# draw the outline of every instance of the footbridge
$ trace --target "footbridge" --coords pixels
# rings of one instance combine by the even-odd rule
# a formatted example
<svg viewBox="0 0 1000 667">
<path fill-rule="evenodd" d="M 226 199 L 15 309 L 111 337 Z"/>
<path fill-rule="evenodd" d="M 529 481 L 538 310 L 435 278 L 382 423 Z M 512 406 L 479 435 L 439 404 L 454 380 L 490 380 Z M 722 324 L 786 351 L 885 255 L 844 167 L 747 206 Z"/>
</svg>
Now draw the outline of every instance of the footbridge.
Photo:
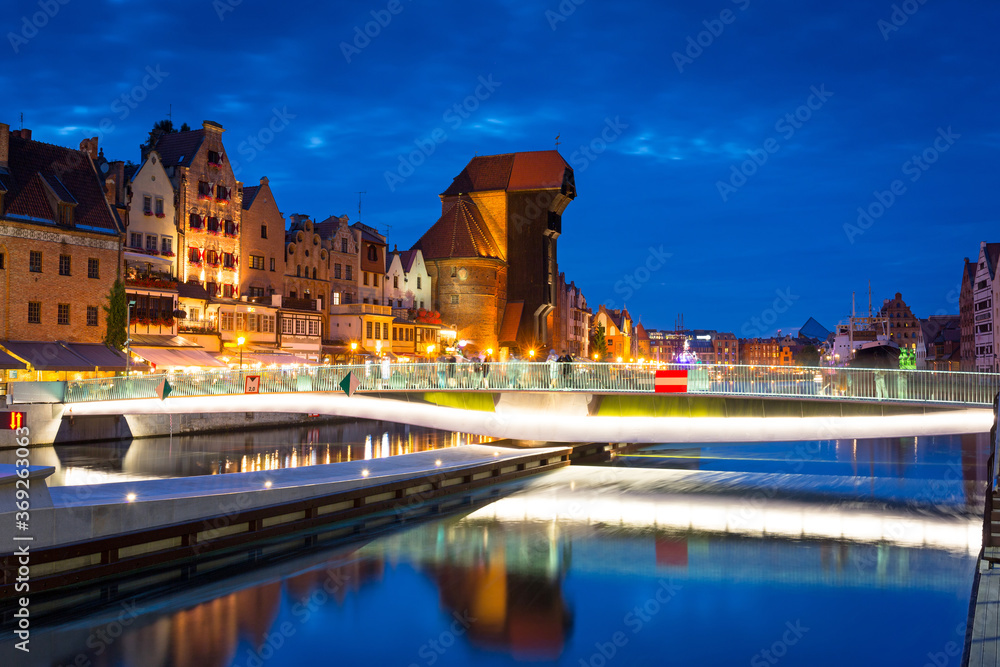
<svg viewBox="0 0 1000 667">
<path fill-rule="evenodd" d="M 106 378 L 57 383 L 21 383 L 12 398 L 15 405 L 44 404 L 42 418 L 54 424 L 97 416 L 123 416 L 131 420 L 153 415 L 260 414 L 277 413 L 377 419 L 523 441 L 564 442 L 719 442 L 882 437 L 987 432 L 992 424 L 992 402 L 1000 386 L 1000 374 L 866 369 L 701 365 L 695 366 L 634 364 L 509 362 L 489 364 L 382 364 L 188 373 Z"/>
</svg>

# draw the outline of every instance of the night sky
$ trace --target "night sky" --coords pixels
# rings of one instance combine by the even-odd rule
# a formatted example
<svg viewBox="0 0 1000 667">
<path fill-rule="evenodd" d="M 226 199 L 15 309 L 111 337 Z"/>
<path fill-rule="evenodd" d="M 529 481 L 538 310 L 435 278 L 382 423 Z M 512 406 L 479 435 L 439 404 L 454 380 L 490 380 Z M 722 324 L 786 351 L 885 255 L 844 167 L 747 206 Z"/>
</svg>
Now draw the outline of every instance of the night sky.
<svg viewBox="0 0 1000 667">
<path fill-rule="evenodd" d="M 996 34 L 1000 28 L 1000 4 L 983 0 L 846 0 L 818 3 L 725 0 L 675 2 L 487 0 L 464 3 L 387 1 L 310 3 L 226 0 L 187 2 L 16 0 L 5 4 L 0 64 L 0 121 L 31 128 L 36 140 L 75 146 L 85 137 L 98 135 L 107 158 L 139 161 L 138 145 L 171 105 L 175 124 L 214 120 L 224 125 L 227 152 L 246 185 L 267 176 L 283 214 L 358 216 L 358 191 L 364 191 L 361 221 L 388 231 L 390 245 L 408 248 L 440 215 L 439 195 L 474 155 L 550 149 L 556 145 L 575 170 L 578 196 L 564 214 L 559 267 L 582 287 L 592 307 L 624 304 L 649 328 L 671 328 L 682 311 L 687 326 L 755 335 L 796 329 L 811 315 L 829 328 L 849 314 L 852 290 L 866 306 L 869 279 L 877 304 L 899 290 L 918 316 L 957 312 L 962 257 L 976 255 L 981 240 L 1000 241 L 997 219 L 998 99 Z M 858 222 L 860 206 L 872 215 Z"/>
</svg>

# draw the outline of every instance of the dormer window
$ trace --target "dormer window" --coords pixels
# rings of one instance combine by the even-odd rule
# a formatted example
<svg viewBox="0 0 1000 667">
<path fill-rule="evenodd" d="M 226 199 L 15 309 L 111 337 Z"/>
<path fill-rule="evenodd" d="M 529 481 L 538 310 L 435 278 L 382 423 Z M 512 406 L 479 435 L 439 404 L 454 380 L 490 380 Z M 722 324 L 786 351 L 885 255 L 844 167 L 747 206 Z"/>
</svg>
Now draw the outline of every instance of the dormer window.
<svg viewBox="0 0 1000 667">
<path fill-rule="evenodd" d="M 61 203 L 59 205 L 59 223 L 65 225 L 73 225 L 73 205 L 69 204 Z"/>
</svg>

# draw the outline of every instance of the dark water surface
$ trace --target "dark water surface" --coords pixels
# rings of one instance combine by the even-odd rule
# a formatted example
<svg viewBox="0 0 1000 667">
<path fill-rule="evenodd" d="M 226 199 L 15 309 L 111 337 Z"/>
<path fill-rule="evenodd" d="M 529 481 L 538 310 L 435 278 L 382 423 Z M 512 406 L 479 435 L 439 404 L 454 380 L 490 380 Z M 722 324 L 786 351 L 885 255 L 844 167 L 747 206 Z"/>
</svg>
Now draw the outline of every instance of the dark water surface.
<svg viewBox="0 0 1000 667">
<path fill-rule="evenodd" d="M 980 536 L 987 438 L 983 435 L 876 440 L 718 445 L 695 448 L 652 447 L 604 466 L 573 466 L 534 478 L 483 506 L 357 542 L 182 590 L 143 594 L 101 610 L 35 627 L 31 638 L 40 664 L 146 665 L 373 665 L 507 665 L 519 662 L 568 665 L 958 665 L 953 648 L 962 644 Z M 220 447 L 207 447 L 206 461 L 224 459 Z"/>
</svg>

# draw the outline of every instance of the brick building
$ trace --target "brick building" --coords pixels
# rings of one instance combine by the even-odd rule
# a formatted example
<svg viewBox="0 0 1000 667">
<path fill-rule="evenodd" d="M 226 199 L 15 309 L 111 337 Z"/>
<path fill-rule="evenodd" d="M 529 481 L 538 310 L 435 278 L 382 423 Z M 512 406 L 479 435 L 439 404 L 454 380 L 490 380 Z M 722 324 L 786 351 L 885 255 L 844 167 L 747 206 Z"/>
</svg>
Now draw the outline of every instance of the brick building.
<svg viewBox="0 0 1000 667">
<path fill-rule="evenodd" d="M 433 284 L 434 310 L 440 311 L 443 323 L 456 327 L 458 339 L 470 340 L 481 349 L 548 349 L 553 345 L 553 313 L 557 304 L 557 240 L 561 232 L 561 216 L 576 195 L 573 171 L 556 150 L 474 157 L 441 195 L 442 217 L 412 246 L 421 250 Z"/>
<path fill-rule="evenodd" d="M 240 293 L 252 297 L 265 297 L 275 294 L 284 295 L 285 259 L 285 221 L 278 208 L 267 177 L 262 177 L 258 186 L 243 186 L 240 244 Z"/>
<path fill-rule="evenodd" d="M 902 294 L 897 292 L 892 299 L 885 299 L 879 315 L 888 319 L 890 340 L 898 345 L 902 349 L 912 350 L 919 363 L 923 361 L 923 337 L 919 319 L 915 317 L 909 307 L 902 298 Z"/>
<path fill-rule="evenodd" d="M 960 313 L 959 319 L 960 331 L 960 370 L 965 371 L 975 371 L 975 336 L 974 327 L 975 320 L 973 292 L 976 270 L 976 264 L 965 258 L 962 276 L 959 301 Z"/>
<path fill-rule="evenodd" d="M 351 226 L 359 251 L 360 284 L 358 288 L 362 303 L 389 305 L 385 300 L 385 278 L 387 266 L 386 259 L 386 238 L 371 227 L 358 222 Z"/>
<path fill-rule="evenodd" d="M 590 357 L 589 339 L 591 312 L 587 305 L 586 299 L 581 289 L 572 282 L 566 285 L 564 273 L 560 273 L 557 280 L 557 306 L 554 312 L 553 321 L 553 348 L 560 351 L 564 349 L 568 352 L 579 357 Z"/>
<path fill-rule="evenodd" d="M 330 275 L 330 305 L 361 303 L 358 284 L 360 278 L 360 262 L 358 241 L 354 230 L 350 227 L 348 217 L 344 215 L 330 217 L 314 226 L 322 239 L 329 242 L 331 268 Z"/>
<path fill-rule="evenodd" d="M 113 205 L 108 200 L 90 153 L 32 140 L 30 129 L 11 132 L 8 125 L 0 123 L 0 277 L 3 281 L 0 333 L 5 341 L 65 341 L 73 343 L 102 343 L 106 329 L 104 309 L 113 282 L 119 277 L 124 225 Z M 44 358 L 33 364 L 38 369 L 46 367 Z"/>
</svg>

